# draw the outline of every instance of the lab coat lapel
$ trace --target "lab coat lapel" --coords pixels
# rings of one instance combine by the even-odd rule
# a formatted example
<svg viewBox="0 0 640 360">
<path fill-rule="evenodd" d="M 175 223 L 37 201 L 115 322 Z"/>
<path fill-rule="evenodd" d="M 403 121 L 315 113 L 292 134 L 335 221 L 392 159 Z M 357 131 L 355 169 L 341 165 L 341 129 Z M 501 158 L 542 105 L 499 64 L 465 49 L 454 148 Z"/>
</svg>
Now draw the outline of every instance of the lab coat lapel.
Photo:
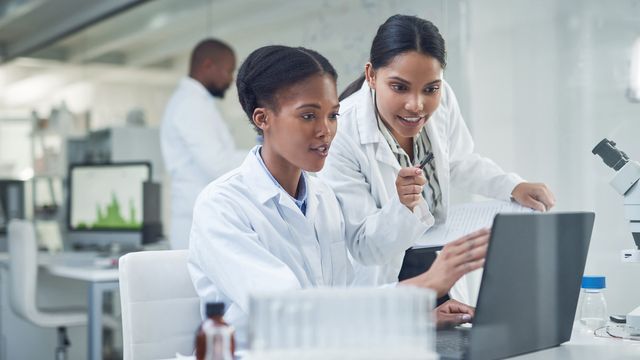
<svg viewBox="0 0 640 360">
<path fill-rule="evenodd" d="M 356 112 L 355 117 L 362 147 L 366 153 L 367 158 L 372 160 L 368 171 L 372 183 L 383 184 L 383 186 L 378 188 L 373 189 L 375 196 L 385 203 L 389 200 L 390 194 L 395 194 L 395 179 L 400 169 L 399 164 L 378 128 L 376 120 L 375 106 L 373 100 L 373 95 L 366 82 L 354 96 L 356 96 L 355 101 L 360 105 L 355 107 Z"/>
<path fill-rule="evenodd" d="M 306 215 L 305 215 L 307 219 L 310 224 L 315 224 L 318 210 L 319 202 L 319 198 L 318 200 L 319 195 L 315 186 L 311 180 L 309 175 L 307 175 L 307 180 L 306 184 L 307 188 L 307 198 Z"/>
<path fill-rule="evenodd" d="M 322 227 L 327 225 L 320 223 L 321 219 L 322 219 L 319 214 L 322 194 L 321 190 L 310 178 L 307 184 L 308 195 L 307 206 L 307 212 L 306 216 L 313 228 L 312 234 L 314 235 L 320 252 L 318 259 L 321 260 L 315 265 L 319 267 L 313 271 L 321 275 L 322 281 L 322 285 L 329 285 L 332 281 L 332 264 L 330 236 L 322 236 L 327 234 L 328 229 Z"/>
<path fill-rule="evenodd" d="M 445 133 L 444 124 L 435 120 L 443 118 L 438 116 L 431 116 L 431 119 L 427 122 L 426 127 L 427 134 L 431 143 L 432 149 L 434 156 L 435 166 L 442 194 L 442 203 L 441 220 L 446 220 L 446 215 L 448 211 L 449 187 L 449 161 L 448 150 L 440 139 L 445 138 L 444 131 Z"/>
<path fill-rule="evenodd" d="M 386 141 L 380 133 L 379 135 L 379 142 L 375 146 L 375 155 L 376 159 L 380 165 L 387 166 L 391 167 L 397 175 L 401 167 L 399 163 Z"/>
<path fill-rule="evenodd" d="M 316 185 L 314 181 L 308 181 L 308 192 L 307 215 L 308 220 L 313 224 L 313 232 L 318 243 L 321 255 L 320 262 L 323 284 L 328 285 L 333 282 L 333 261 L 339 261 L 339 259 L 334 259 L 331 248 L 333 240 L 332 233 L 326 227 L 327 223 L 322 223 L 323 219 L 330 218 L 326 213 L 324 217 L 319 213 L 327 210 L 321 206 L 321 199 L 323 195 L 322 189 Z"/>
<path fill-rule="evenodd" d="M 370 90 L 365 82 L 357 95 L 358 97 L 357 101 L 363 105 L 357 108 L 359 112 L 356 115 L 360 137 L 361 144 L 372 144 L 375 154 L 375 159 L 382 165 L 391 167 L 397 173 L 401 167 L 379 130 L 376 119 L 376 114 L 372 91 Z"/>
<path fill-rule="evenodd" d="M 322 255 L 321 248 L 316 235 L 315 220 L 317 212 L 318 202 L 314 194 L 314 190 L 307 176 L 307 202 L 306 215 L 303 215 L 301 211 L 287 194 L 280 190 L 278 201 L 283 210 L 284 220 L 288 225 L 292 233 L 293 241 L 297 242 L 298 247 L 305 263 L 305 268 L 310 279 L 317 286 L 325 285 L 322 268 Z"/>
<path fill-rule="evenodd" d="M 257 158 L 255 147 L 242 164 L 241 169 L 243 180 L 247 188 L 252 190 L 257 200 L 272 212 L 271 219 L 281 218 L 280 226 L 288 231 L 288 241 L 293 242 L 294 247 L 299 251 L 304 263 L 304 270 L 312 284 L 318 286 L 324 284 L 320 254 L 320 247 L 316 238 L 313 222 L 308 220 L 294 202 L 281 188 L 276 185 L 265 171 Z M 307 202 L 307 214 L 312 214 L 314 219 L 317 211 L 317 201 Z M 313 190 L 308 188 L 308 200 L 310 198 Z M 272 207 L 268 205 L 269 201 L 276 206 Z"/>
<path fill-rule="evenodd" d="M 263 204 L 272 198 L 278 195 L 279 191 L 269 176 L 262 167 L 257 158 L 258 154 L 255 153 L 257 147 L 256 145 L 248 154 L 241 166 L 242 177 L 244 182 L 248 189 L 252 189 L 257 199 Z"/>
</svg>

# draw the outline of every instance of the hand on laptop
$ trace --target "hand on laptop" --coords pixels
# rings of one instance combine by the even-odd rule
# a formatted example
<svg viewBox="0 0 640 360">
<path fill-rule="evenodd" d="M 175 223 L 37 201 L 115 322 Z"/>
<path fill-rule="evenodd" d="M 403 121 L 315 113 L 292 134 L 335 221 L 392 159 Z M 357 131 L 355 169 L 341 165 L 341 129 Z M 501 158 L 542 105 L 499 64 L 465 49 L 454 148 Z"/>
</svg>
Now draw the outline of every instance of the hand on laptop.
<svg viewBox="0 0 640 360">
<path fill-rule="evenodd" d="M 455 300 L 448 300 L 434 310 L 437 323 L 437 328 L 440 329 L 448 327 L 453 327 L 465 323 L 471 322 L 475 313 L 475 308 L 459 302 Z"/>
<path fill-rule="evenodd" d="M 541 183 L 534 183 L 522 182 L 515 187 L 512 192 L 511 195 L 518 203 L 526 207 L 543 212 L 550 210 L 555 204 L 555 197 L 545 184 Z"/>
<path fill-rule="evenodd" d="M 402 281 L 401 284 L 411 285 L 436 290 L 438 298 L 446 295 L 457 280 L 467 273 L 483 267 L 488 245 L 490 229 L 482 229 L 469 234 L 446 245 L 442 250 L 433 263 L 429 270 L 415 277 Z"/>
</svg>

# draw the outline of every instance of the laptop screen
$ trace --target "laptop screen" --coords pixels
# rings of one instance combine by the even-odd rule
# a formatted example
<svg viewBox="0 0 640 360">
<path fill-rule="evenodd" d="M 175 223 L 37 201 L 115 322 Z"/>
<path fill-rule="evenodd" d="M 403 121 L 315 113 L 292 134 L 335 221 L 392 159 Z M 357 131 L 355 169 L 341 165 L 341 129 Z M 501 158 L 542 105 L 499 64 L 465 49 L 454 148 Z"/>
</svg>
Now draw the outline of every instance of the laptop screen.
<svg viewBox="0 0 640 360">
<path fill-rule="evenodd" d="M 556 346 L 570 339 L 579 292 L 595 216 L 593 213 L 548 213 L 544 214 L 500 214 L 495 217 L 481 285 L 468 353 L 473 358 L 502 358 Z"/>
</svg>

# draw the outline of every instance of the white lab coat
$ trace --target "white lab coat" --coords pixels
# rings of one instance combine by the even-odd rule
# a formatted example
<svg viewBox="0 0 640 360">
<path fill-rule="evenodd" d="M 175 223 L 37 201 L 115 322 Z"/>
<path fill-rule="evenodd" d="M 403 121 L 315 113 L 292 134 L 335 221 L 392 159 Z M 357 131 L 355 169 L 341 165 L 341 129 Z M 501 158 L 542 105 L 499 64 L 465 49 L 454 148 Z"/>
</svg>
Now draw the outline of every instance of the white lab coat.
<svg viewBox="0 0 640 360">
<path fill-rule="evenodd" d="M 189 270 L 197 292 L 203 301 L 223 301 L 228 305 L 224 318 L 237 329 L 237 339 L 240 349 L 246 346 L 246 326 L 250 293 L 307 288 L 322 286 L 347 286 L 352 276 L 351 265 L 348 259 L 344 233 L 344 224 L 340 207 L 332 190 L 317 178 L 307 176 L 307 205 L 305 216 L 287 193 L 273 182 L 258 160 L 255 147 L 246 158 L 240 167 L 219 178 L 204 189 L 196 201 L 189 250 Z"/>
<path fill-rule="evenodd" d="M 226 172 L 238 166 L 248 151 L 236 149 L 234 141 L 218 110 L 214 100 L 201 83 L 190 77 L 185 77 L 180 82 L 167 105 L 161 125 L 161 145 L 165 165 L 171 178 L 171 224 L 170 241 L 173 249 L 187 249 L 192 219 L 192 212 L 196 197 L 207 184 Z"/>
<path fill-rule="evenodd" d="M 360 90 L 341 102 L 338 130 L 325 165 L 319 176 L 332 187 L 342 207 L 348 237 L 353 237 L 373 247 L 375 243 L 386 243 L 388 262 L 380 266 L 370 266 L 354 263 L 357 284 L 374 285 L 397 280 L 405 250 L 413 245 L 421 236 L 425 236 L 424 221 L 415 223 L 421 225 L 421 231 L 415 236 L 407 237 L 406 223 L 396 223 L 389 217 L 400 205 L 395 184 L 400 165 L 377 127 L 372 93 L 366 81 Z M 473 141 L 461 115 L 455 95 L 449 85 L 443 81 L 440 105 L 425 125 L 432 145 L 437 173 L 442 193 L 442 221 L 446 218 L 451 184 L 475 193 L 498 199 L 509 199 L 513 188 L 523 180 L 515 174 L 508 174 L 492 161 L 475 153 Z M 417 210 L 425 209 L 426 201 Z M 468 297 L 467 293 L 456 297 Z M 386 229 L 381 231 L 372 229 Z"/>
</svg>

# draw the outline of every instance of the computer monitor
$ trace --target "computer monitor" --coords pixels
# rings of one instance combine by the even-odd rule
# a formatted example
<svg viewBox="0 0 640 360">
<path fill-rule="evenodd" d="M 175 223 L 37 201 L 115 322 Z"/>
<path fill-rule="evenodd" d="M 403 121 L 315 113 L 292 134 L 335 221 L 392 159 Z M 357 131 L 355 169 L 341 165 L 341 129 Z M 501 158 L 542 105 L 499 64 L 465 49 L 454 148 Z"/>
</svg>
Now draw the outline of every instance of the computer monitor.
<svg viewBox="0 0 640 360">
<path fill-rule="evenodd" d="M 6 237 L 7 227 L 10 220 L 15 219 L 24 219 L 26 214 L 25 189 L 25 182 L 20 180 L 0 179 L 0 252 L 6 252 L 8 248 Z"/>
<path fill-rule="evenodd" d="M 0 179 L 0 234 L 5 234 L 8 223 L 11 219 L 25 219 L 25 206 L 24 181 L 4 179 Z"/>
<path fill-rule="evenodd" d="M 106 247 L 116 243 L 126 248 L 139 247 L 142 243 L 143 222 L 145 218 L 144 211 L 144 193 L 145 183 L 149 182 L 151 177 L 151 166 L 149 162 L 129 162 L 125 163 L 91 164 L 74 164 L 69 167 L 69 192 L 67 224 L 68 232 L 67 237 L 74 246 L 83 247 L 91 246 L 98 247 Z"/>
</svg>

